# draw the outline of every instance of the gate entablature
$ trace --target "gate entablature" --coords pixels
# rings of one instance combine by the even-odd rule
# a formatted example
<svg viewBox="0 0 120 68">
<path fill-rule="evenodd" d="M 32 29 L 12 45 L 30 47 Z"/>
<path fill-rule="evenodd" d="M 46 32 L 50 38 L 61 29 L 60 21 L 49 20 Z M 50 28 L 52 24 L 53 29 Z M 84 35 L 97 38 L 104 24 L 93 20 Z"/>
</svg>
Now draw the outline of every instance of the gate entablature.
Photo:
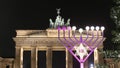
<svg viewBox="0 0 120 68">
<path fill-rule="evenodd" d="M 16 46 L 23 46 L 21 47 L 28 46 L 35 46 L 39 47 L 44 46 L 53 46 L 51 47 L 56 46 L 61 46 L 62 47 L 60 43 L 59 42 L 58 38 L 56 37 L 58 37 L 58 33 L 57 29 L 48 29 L 46 30 L 16 30 L 17 34 L 17 35 L 14 39 L 16 43 Z M 98 37 L 96 36 L 99 35 L 99 38 L 102 38 L 101 32 L 99 31 L 100 32 L 96 31 L 94 31 L 94 36 L 95 36 L 93 40 L 93 41 Z M 83 39 L 87 37 L 85 30 L 83 33 Z M 76 36 L 79 40 L 79 33 L 80 32 L 76 31 Z M 92 34 L 89 30 L 89 34 L 88 32 L 89 36 L 88 41 L 92 36 Z M 70 34 L 71 38 L 73 34 L 71 30 Z M 64 36 L 62 34 L 64 33 L 61 33 L 61 38 Z M 101 49 L 104 47 L 102 46 L 98 47 Z M 66 35 L 67 36 L 68 36 L 67 32 Z M 97 32 L 99 33 L 97 35 Z"/>
</svg>

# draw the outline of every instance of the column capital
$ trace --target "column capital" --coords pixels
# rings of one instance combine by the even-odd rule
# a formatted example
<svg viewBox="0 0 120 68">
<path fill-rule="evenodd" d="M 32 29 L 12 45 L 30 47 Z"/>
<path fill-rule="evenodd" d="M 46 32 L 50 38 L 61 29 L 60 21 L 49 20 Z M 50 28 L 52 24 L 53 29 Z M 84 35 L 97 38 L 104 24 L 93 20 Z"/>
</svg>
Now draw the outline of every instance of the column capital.
<svg viewBox="0 0 120 68">
<path fill-rule="evenodd" d="M 21 46 L 17 46 L 14 48 L 23 48 Z"/>
</svg>

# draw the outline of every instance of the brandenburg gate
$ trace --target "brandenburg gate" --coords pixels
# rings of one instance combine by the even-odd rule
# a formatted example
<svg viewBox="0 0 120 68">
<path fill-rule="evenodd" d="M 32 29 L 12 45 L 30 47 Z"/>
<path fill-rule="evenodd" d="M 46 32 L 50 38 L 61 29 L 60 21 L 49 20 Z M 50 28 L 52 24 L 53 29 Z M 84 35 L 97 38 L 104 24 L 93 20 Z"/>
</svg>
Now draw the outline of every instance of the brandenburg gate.
<svg viewBox="0 0 120 68">
<path fill-rule="evenodd" d="M 60 9 L 58 9 L 57 12 L 58 16 L 56 18 L 55 22 L 52 21 L 52 19 L 50 19 L 50 28 L 49 28 L 45 30 L 16 30 L 16 37 L 13 38 L 16 44 L 16 48 L 15 63 L 14 68 L 23 68 L 23 56 L 24 51 L 31 51 L 31 68 L 38 68 L 38 51 L 46 51 L 46 68 L 52 68 L 52 59 L 53 59 L 52 55 L 53 51 L 65 51 L 65 52 L 66 68 L 73 68 L 73 57 L 66 48 L 62 45 L 58 39 L 58 32 L 57 27 L 60 26 L 66 26 L 66 27 L 70 26 L 70 19 L 68 19 L 66 24 L 64 23 L 64 19 L 59 15 L 60 13 Z M 97 39 L 98 41 L 102 39 L 100 38 L 104 38 L 101 33 L 101 31 L 97 30 L 99 31 L 93 30 L 91 35 L 91 31 L 90 30 L 87 34 L 85 29 L 84 31 L 83 29 L 83 35 L 81 36 L 85 36 L 83 38 L 84 40 L 87 36 L 89 41 L 90 39 L 91 41 L 91 42 L 96 40 Z M 98 64 L 102 64 L 103 62 L 103 56 L 101 52 L 98 51 L 103 49 L 103 44 L 99 44 L 102 46 L 99 46 L 99 47 L 95 49 L 93 53 L 94 53 L 94 65 Z M 77 39 L 78 37 L 79 39 L 79 33 L 77 30 L 75 35 Z M 70 31 L 70 37 L 73 37 L 73 33 L 74 32 Z M 87 63 L 85 66 L 85 68 L 88 68 L 89 67 Z M 61 34 L 61 37 L 59 38 L 63 38 L 62 36 L 63 33 L 59 33 Z M 68 34 L 65 35 L 68 36 Z M 99 38 L 99 39 L 96 38 L 100 37 Z M 94 38 L 93 36 L 94 33 Z M 89 51 L 88 49 L 87 51 Z"/>
<path fill-rule="evenodd" d="M 46 67 L 48 68 L 52 68 L 52 51 L 65 51 L 66 53 L 66 60 L 65 58 L 66 62 L 66 68 L 73 68 L 73 59 L 72 59 L 73 57 L 72 56 L 66 49 L 59 41 L 57 37 L 58 36 L 57 33 L 58 32 L 57 29 L 48 29 L 46 30 L 16 30 L 17 34 L 17 35 L 14 39 L 16 43 L 16 49 L 15 64 L 15 68 L 23 68 L 23 52 L 26 51 L 31 51 L 31 68 L 38 68 L 37 65 L 38 67 L 37 63 L 38 65 L 38 51 L 46 51 Z M 94 52 L 94 64 L 98 64 L 99 62 L 99 64 L 103 62 L 102 58 L 103 58 L 101 54 L 103 53 L 99 53 L 99 51 L 98 50 L 103 48 L 102 43 L 101 46 L 97 48 Z"/>
</svg>

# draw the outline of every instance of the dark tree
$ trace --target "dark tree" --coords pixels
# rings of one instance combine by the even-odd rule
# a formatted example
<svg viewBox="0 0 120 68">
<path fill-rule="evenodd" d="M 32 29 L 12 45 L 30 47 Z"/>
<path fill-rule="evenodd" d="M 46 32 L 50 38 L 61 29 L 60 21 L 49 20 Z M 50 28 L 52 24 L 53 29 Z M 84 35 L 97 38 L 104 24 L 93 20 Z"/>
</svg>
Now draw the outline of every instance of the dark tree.
<svg viewBox="0 0 120 68">
<path fill-rule="evenodd" d="M 120 49 L 120 0 L 113 0 L 114 3 L 113 4 L 111 11 L 111 17 L 114 22 L 116 25 L 115 29 L 112 31 L 113 39 L 112 40 L 115 44 L 116 49 Z"/>
</svg>

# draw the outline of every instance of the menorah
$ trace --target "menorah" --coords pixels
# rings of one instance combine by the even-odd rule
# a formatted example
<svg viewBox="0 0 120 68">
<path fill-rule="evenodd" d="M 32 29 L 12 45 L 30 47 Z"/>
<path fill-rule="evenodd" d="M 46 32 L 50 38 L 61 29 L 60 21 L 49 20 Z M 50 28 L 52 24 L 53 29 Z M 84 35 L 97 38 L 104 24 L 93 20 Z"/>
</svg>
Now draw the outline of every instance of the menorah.
<svg viewBox="0 0 120 68">
<path fill-rule="evenodd" d="M 105 28 L 102 26 L 101 28 L 97 26 L 96 27 L 92 26 L 91 27 L 87 26 L 86 27 L 85 29 L 87 30 L 83 30 L 81 27 L 79 30 L 76 30 L 76 26 L 73 26 L 72 29 L 69 25 L 68 27 L 62 26 L 63 27 L 58 27 L 58 38 L 62 45 L 64 45 L 67 50 L 71 53 L 80 64 L 80 68 L 84 68 L 84 63 L 94 51 L 96 48 L 100 46 L 100 45 L 104 40 L 104 32 Z M 79 36 L 76 37 L 77 33 Z"/>
</svg>

